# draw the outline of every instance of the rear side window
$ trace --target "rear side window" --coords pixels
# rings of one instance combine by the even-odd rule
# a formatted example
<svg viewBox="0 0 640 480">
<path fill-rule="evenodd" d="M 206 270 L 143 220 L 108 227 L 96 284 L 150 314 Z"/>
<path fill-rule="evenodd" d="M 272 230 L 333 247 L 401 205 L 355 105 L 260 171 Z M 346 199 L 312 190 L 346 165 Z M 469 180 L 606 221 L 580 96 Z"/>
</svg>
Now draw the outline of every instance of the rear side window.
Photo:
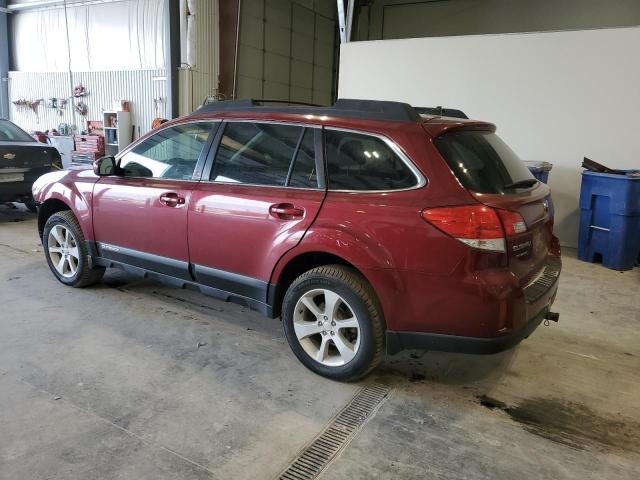
<svg viewBox="0 0 640 480">
<path fill-rule="evenodd" d="M 314 132 L 312 128 L 307 128 L 304 135 L 294 161 L 288 186 L 302 188 L 318 188 L 317 175 L 315 161 L 315 155 Z"/>
<path fill-rule="evenodd" d="M 513 193 L 514 189 L 505 187 L 524 180 L 529 180 L 534 178 L 528 169 L 513 151 L 494 133 L 486 131 L 460 131 L 445 134 L 435 139 L 436 146 L 455 175 L 464 187 L 474 192 L 491 194 L 498 193 Z"/>
<path fill-rule="evenodd" d="M 215 157 L 211 180 L 221 182 L 274 186 L 286 186 L 288 177 L 304 128 L 300 126 L 244 122 L 228 122 Z M 299 169 L 304 170 L 305 159 L 298 155 Z M 313 149 L 309 154 L 314 163 Z M 301 171 L 298 175 L 305 175 Z"/>
<path fill-rule="evenodd" d="M 327 129 L 325 133 L 326 152 L 329 188 L 333 190 L 376 191 L 405 189 L 415 187 L 418 183 L 418 179 L 409 166 L 381 139 L 370 135 Z"/>
<path fill-rule="evenodd" d="M 12 123 L 8 121 L 4 120 L 0 120 L 0 141 L 19 142 L 35 142 L 34 138 L 33 138 L 21 129 Z"/>
</svg>

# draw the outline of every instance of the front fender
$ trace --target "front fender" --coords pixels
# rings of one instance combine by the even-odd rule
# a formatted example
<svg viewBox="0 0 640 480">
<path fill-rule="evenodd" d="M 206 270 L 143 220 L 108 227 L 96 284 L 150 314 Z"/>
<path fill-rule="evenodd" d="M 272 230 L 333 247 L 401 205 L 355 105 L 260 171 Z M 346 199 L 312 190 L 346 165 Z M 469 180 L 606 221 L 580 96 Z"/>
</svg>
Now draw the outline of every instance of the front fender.
<svg viewBox="0 0 640 480">
<path fill-rule="evenodd" d="M 99 178 L 90 170 L 66 170 L 52 172 L 39 177 L 33 185 L 32 190 L 34 200 L 41 205 L 45 205 L 49 201 L 59 201 L 67 205 L 77 218 L 86 240 L 93 240 L 92 206 L 92 197 L 93 187 Z"/>
</svg>

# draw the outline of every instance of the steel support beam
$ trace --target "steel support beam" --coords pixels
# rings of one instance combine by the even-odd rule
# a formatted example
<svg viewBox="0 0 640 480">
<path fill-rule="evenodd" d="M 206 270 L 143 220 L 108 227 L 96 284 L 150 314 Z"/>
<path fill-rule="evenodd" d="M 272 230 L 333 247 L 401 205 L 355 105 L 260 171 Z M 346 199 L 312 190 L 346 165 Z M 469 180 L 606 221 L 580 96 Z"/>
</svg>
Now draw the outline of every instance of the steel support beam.
<svg viewBox="0 0 640 480">
<path fill-rule="evenodd" d="M 345 18 L 344 0 L 337 0 L 337 9 L 338 19 L 340 38 L 341 43 L 345 43 L 347 41 L 346 16 Z"/>
<path fill-rule="evenodd" d="M 345 43 L 351 41 L 351 35 L 354 12 L 354 8 L 355 0 L 348 0 L 347 5 L 347 9 L 345 13 L 345 9 L 344 0 L 337 0 L 337 7 L 339 28 L 340 38 L 341 43 Z"/>
<path fill-rule="evenodd" d="M 9 118 L 8 84 L 9 56 L 9 45 L 8 20 L 6 10 L 7 5 L 6 0 L 0 0 L 0 118 Z"/>
<path fill-rule="evenodd" d="M 166 82 L 166 115 L 170 118 L 176 118 L 179 114 L 179 77 L 180 55 L 180 5 L 179 0 L 165 0 L 165 60 Z"/>
<path fill-rule="evenodd" d="M 354 6 L 355 0 L 348 0 L 348 5 L 346 23 L 346 41 L 349 42 L 351 41 L 351 37 L 352 29 L 354 14 Z"/>
</svg>

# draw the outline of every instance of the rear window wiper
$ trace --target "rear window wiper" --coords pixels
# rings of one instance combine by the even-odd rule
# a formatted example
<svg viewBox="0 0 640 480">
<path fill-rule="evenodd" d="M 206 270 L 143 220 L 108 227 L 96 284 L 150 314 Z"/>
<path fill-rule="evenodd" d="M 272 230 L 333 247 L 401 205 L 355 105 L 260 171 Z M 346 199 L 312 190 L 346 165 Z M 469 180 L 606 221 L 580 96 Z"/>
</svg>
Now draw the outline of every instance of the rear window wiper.
<svg viewBox="0 0 640 480">
<path fill-rule="evenodd" d="M 526 179 L 511 183 L 503 186 L 504 189 L 508 189 L 525 188 L 531 187 L 536 184 L 538 180 L 534 178 L 530 178 L 532 179 Z"/>
</svg>

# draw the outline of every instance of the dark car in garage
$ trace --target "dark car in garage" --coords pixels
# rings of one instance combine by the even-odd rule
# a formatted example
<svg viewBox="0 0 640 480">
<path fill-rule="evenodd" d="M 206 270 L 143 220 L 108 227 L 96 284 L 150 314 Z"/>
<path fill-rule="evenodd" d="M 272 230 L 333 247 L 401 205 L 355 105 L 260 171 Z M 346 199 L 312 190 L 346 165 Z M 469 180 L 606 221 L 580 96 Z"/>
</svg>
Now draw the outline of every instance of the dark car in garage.
<svg viewBox="0 0 640 480">
<path fill-rule="evenodd" d="M 8 120 L 0 119 L 0 203 L 11 202 L 22 202 L 32 211 L 37 210 L 32 195 L 31 189 L 34 182 L 38 177 L 55 169 L 61 169 L 61 159 L 59 153 L 54 147 L 38 142 L 26 132 Z"/>
<path fill-rule="evenodd" d="M 536 180 L 512 150 L 495 134 L 496 126 L 486 122 L 420 114 L 409 104 L 341 99 L 333 107 L 303 107 L 259 104 L 251 101 L 214 103 L 149 133 L 118 155 L 97 160 L 93 170 L 58 172 L 41 177 L 34 186 L 34 196 L 39 205 L 39 228 L 47 262 L 58 281 L 79 288 L 99 281 L 107 267 L 118 267 L 183 288 L 194 288 L 223 300 L 240 302 L 271 317 L 281 316 L 288 343 L 299 360 L 316 373 L 339 380 L 355 380 L 367 374 L 388 354 L 411 348 L 472 353 L 493 353 L 510 348 L 531 334 L 544 319 L 558 319 L 550 309 L 556 294 L 561 266 L 559 241 L 553 234 L 553 206 L 548 186 Z"/>
</svg>

